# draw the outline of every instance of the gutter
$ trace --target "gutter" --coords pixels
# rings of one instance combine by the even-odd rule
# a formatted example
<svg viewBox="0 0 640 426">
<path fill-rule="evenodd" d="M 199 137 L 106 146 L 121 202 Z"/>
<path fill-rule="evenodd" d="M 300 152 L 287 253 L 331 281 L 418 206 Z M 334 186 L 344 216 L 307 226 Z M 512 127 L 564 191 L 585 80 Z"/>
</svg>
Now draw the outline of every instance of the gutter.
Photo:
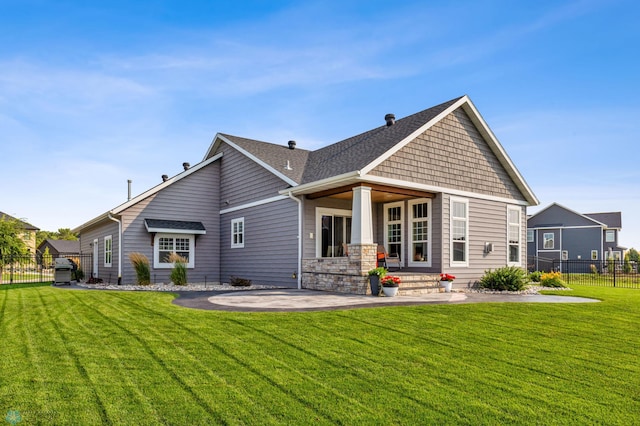
<svg viewBox="0 0 640 426">
<path fill-rule="evenodd" d="M 120 285 L 122 278 L 122 223 L 120 219 L 114 218 L 109 212 L 107 218 L 117 223 L 118 223 L 118 283 L 116 284 Z"/>
<path fill-rule="evenodd" d="M 288 191 L 288 196 L 293 200 L 298 203 L 298 257 L 297 261 L 298 265 L 297 266 L 297 288 L 302 290 L 301 283 L 301 276 L 302 246 L 302 201 L 296 197 L 292 195 L 292 191 Z"/>
</svg>

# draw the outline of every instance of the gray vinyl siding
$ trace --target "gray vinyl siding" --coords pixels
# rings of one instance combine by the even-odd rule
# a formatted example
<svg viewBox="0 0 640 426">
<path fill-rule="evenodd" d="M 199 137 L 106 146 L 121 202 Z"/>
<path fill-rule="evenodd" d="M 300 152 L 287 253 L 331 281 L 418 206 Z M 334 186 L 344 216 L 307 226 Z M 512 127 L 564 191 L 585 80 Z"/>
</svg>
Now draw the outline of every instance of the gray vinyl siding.
<svg viewBox="0 0 640 426">
<path fill-rule="evenodd" d="M 220 162 L 221 166 L 220 175 L 220 209 L 226 209 L 236 207 L 251 202 L 277 196 L 279 191 L 288 187 L 288 184 L 266 169 L 228 145 L 223 142 L 216 153 L 223 152 L 224 154 Z"/>
<path fill-rule="evenodd" d="M 218 207 L 219 193 L 219 163 L 214 162 L 131 207 L 122 213 L 124 247 L 126 251 L 123 255 L 123 283 L 136 283 L 135 271 L 128 260 L 128 253 L 139 252 L 148 257 L 152 267 L 151 276 L 152 281 L 158 283 L 169 283 L 170 269 L 153 269 L 154 256 L 153 237 L 145 228 L 144 218 L 202 222 L 206 230 L 206 234 L 196 236 L 195 245 L 195 267 L 187 270 L 188 281 L 193 283 L 220 282 L 219 236 L 220 216 Z"/>
<path fill-rule="evenodd" d="M 582 215 L 577 214 L 558 205 L 552 205 L 542 211 L 541 211 L 529 219 L 528 224 L 528 228 L 547 227 L 557 227 L 580 226 L 591 226 L 598 225 L 596 222 Z"/>
<path fill-rule="evenodd" d="M 450 251 L 450 204 L 451 196 L 445 193 L 442 198 L 442 219 L 441 226 L 443 248 L 442 253 L 442 272 L 450 273 L 456 276 L 455 286 L 471 286 L 483 276 L 486 270 L 503 267 L 508 264 L 507 224 L 507 207 L 512 205 L 502 202 L 484 200 L 475 198 L 455 197 L 457 199 L 468 199 L 468 266 L 451 266 Z M 521 207 L 520 266 L 526 268 L 526 215 L 523 207 Z M 493 250 L 490 254 L 484 252 L 485 242 L 493 243 Z"/>
<path fill-rule="evenodd" d="M 578 228 L 562 229 L 562 250 L 568 250 L 568 260 L 577 260 L 579 255 L 581 260 L 591 260 L 591 250 L 597 250 L 599 254 L 599 259 L 601 259 L 600 255 L 602 242 L 601 239 L 601 227 L 597 227 L 593 228 Z"/>
<path fill-rule="evenodd" d="M 98 255 L 97 270 L 94 276 L 101 279 L 105 282 L 117 283 L 118 275 L 118 251 L 119 243 L 118 226 L 116 222 L 106 219 L 95 226 L 82 232 L 80 240 L 80 250 L 82 254 L 93 254 L 94 250 L 92 244 L 98 238 Z M 104 267 L 104 237 L 112 235 L 112 260 L 111 267 Z M 84 271 L 87 279 L 91 277 L 91 271 Z"/>
<path fill-rule="evenodd" d="M 318 237 L 316 234 L 316 208 L 319 207 L 346 210 L 352 211 L 352 201 L 332 198 L 321 198 L 312 200 L 306 199 L 304 201 L 303 228 L 303 258 L 316 258 L 316 243 Z M 311 238 L 311 234 L 313 234 L 313 238 Z"/>
<path fill-rule="evenodd" d="M 229 283 L 232 276 L 249 279 L 255 284 L 284 286 L 293 288 L 297 287 L 297 279 L 292 276 L 298 269 L 298 204 L 291 199 L 283 200 L 228 213 L 221 215 L 221 233 L 220 248 L 222 269 L 221 274 L 222 283 Z M 231 248 L 231 220 L 244 217 L 244 248 Z"/>
<path fill-rule="evenodd" d="M 383 162 L 372 171 L 372 175 L 460 190 L 517 200 L 526 200 L 522 194 L 463 109 L 457 109 Z"/>
</svg>

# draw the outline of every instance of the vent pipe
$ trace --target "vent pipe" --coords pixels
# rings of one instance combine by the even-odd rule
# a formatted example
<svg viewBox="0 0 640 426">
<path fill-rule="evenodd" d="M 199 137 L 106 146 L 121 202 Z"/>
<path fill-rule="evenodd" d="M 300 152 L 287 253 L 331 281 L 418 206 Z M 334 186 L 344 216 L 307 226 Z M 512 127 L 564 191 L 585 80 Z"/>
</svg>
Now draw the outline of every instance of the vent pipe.
<svg viewBox="0 0 640 426">
<path fill-rule="evenodd" d="M 130 179 L 127 180 L 128 186 L 128 194 L 127 199 L 128 201 L 131 200 L 132 186 L 132 180 Z"/>
<path fill-rule="evenodd" d="M 386 126 L 389 127 L 395 124 L 395 115 L 390 113 L 385 115 Z"/>
</svg>

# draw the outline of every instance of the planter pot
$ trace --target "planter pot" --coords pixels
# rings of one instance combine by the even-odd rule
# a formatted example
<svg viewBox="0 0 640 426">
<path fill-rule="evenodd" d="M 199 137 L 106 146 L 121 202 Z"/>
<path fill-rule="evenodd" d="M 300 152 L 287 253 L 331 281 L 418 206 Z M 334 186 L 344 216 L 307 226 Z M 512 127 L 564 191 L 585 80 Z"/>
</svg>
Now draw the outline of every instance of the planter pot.
<svg viewBox="0 0 640 426">
<path fill-rule="evenodd" d="M 452 288 L 453 281 L 441 281 L 441 286 L 444 288 L 445 292 L 451 292 Z"/>
<path fill-rule="evenodd" d="M 378 296 L 380 291 L 379 283 L 380 277 L 377 275 L 370 275 L 369 278 L 371 293 L 372 296 Z"/>
<path fill-rule="evenodd" d="M 399 288 L 400 287 L 387 287 L 383 286 L 382 289 L 385 296 L 392 297 L 396 296 L 398 292 Z"/>
</svg>

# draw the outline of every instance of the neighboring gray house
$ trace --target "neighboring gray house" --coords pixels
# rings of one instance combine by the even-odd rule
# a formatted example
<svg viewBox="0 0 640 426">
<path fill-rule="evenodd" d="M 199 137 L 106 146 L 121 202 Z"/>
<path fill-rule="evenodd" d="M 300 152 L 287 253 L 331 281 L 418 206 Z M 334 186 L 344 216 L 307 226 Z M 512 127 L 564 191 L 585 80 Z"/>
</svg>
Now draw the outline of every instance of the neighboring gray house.
<svg viewBox="0 0 640 426">
<path fill-rule="evenodd" d="M 618 245 L 618 235 L 621 229 L 621 212 L 597 213 L 580 214 L 555 202 L 527 219 L 527 251 L 530 257 L 529 267 L 540 268 L 538 257 L 544 261 L 551 260 L 559 261 L 564 260 L 586 260 L 595 261 L 606 260 L 610 257 L 619 260 L 623 258 L 625 248 Z"/>
<path fill-rule="evenodd" d="M 486 269 L 508 265 L 526 266 L 526 207 L 539 202 L 469 98 L 464 96 L 396 121 L 390 113 L 382 126 L 315 151 L 300 150 L 292 140 L 284 146 L 223 134 L 216 135 L 201 162 L 72 231 L 80 234 L 81 251 L 94 253 L 94 276 L 100 277 L 117 272 L 123 283 L 135 283 L 135 273 L 127 258 L 131 252 L 142 252 L 152 261 L 152 281 L 168 282 L 171 264 L 166 261 L 167 253 L 178 252 L 189 258 L 188 275 L 190 282 L 225 283 L 234 276 L 250 279 L 255 283 L 362 293 L 368 288 L 366 271 L 376 265 L 376 248 L 378 244 L 400 257 L 404 271 L 431 277 L 444 271 L 458 276 L 454 286 L 466 286 L 478 280 Z"/>
</svg>

